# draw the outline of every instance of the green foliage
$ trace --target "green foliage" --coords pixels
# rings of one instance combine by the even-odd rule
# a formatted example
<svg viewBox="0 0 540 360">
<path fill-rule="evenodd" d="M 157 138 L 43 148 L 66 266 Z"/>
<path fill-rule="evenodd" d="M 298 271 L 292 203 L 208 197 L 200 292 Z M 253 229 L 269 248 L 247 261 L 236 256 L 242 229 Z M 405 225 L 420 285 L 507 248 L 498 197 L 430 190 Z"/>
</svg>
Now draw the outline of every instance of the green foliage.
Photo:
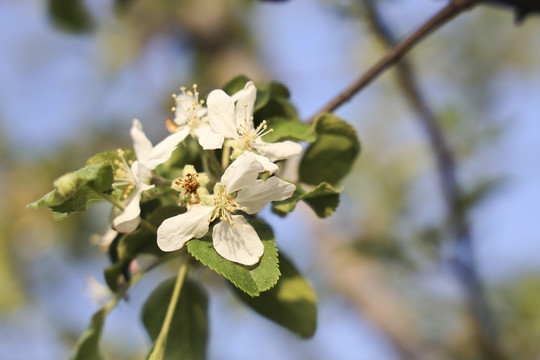
<svg viewBox="0 0 540 360">
<path fill-rule="evenodd" d="M 94 314 L 91 319 L 90 326 L 82 336 L 77 344 L 73 354 L 70 358 L 70 360 L 99 360 L 103 359 L 99 350 L 99 343 L 106 317 L 108 313 L 108 308 L 104 307 Z"/>
<path fill-rule="evenodd" d="M 206 346 L 208 335 L 207 314 L 208 302 L 205 290 L 195 282 L 185 278 L 173 316 L 166 343 L 164 359 L 180 359 L 193 360 L 206 358 Z M 155 341 L 159 335 L 172 294 L 176 278 L 171 278 L 160 284 L 153 292 L 144 304 L 142 311 L 142 321 L 151 339 Z"/>
<path fill-rule="evenodd" d="M 79 170 L 65 174 L 54 181 L 54 185 L 55 189 L 33 203 L 29 204 L 28 207 L 33 208 L 48 207 L 55 212 L 55 219 L 61 219 L 73 212 L 78 211 L 85 211 L 90 203 L 104 200 L 104 196 L 109 196 L 112 191 L 112 186 L 114 179 L 114 174 L 119 165 L 120 158 L 117 151 L 110 151 L 96 154 L 88 160 L 85 167 Z M 126 160 L 130 160 L 134 158 L 133 151 L 127 151 L 123 153 Z"/>
<path fill-rule="evenodd" d="M 140 254 L 151 254 L 160 256 L 164 254 L 157 246 L 157 242 L 155 229 L 167 218 L 178 215 L 182 212 L 182 208 L 175 206 L 167 206 L 156 209 L 148 218 L 148 224 L 145 226 L 141 226 L 136 230 L 128 234 L 124 234 L 111 244 L 109 251 L 113 259 L 113 264 L 104 269 L 104 276 L 107 284 L 111 290 L 115 292 L 119 290 L 119 279 L 122 275 L 127 279 L 127 269 L 132 261 Z"/>
<path fill-rule="evenodd" d="M 312 337 L 316 329 L 317 317 L 316 295 L 309 284 L 298 272 L 290 261 L 280 253 L 279 260 L 281 276 L 276 286 L 255 298 L 249 296 L 237 289 L 235 291 L 239 298 L 259 314 L 284 327 L 304 338 Z"/>
<path fill-rule="evenodd" d="M 298 114 L 295 108 L 289 101 L 290 94 L 287 88 L 282 84 L 278 82 L 271 82 L 267 83 L 256 83 L 257 92 L 256 101 L 254 107 L 254 119 L 259 122 L 265 119 L 269 119 L 275 117 L 298 121 Z M 222 89 L 228 94 L 231 95 L 244 88 L 245 85 L 250 79 L 244 75 L 239 75 L 228 82 Z"/>
<path fill-rule="evenodd" d="M 299 170 L 300 181 L 312 185 L 316 185 L 322 182 L 327 182 L 333 185 L 339 184 L 349 172 L 354 162 L 360 151 L 360 144 L 355 130 L 352 126 L 342 119 L 331 114 L 323 114 L 315 120 L 314 126 L 317 136 L 317 140 L 311 144 L 304 154 L 300 163 Z"/>
<path fill-rule="evenodd" d="M 188 252 L 203 264 L 226 278 L 238 288 L 251 296 L 257 296 L 261 293 L 270 289 L 277 283 L 280 275 L 278 264 L 278 252 L 275 245 L 274 236 L 270 227 L 260 220 L 249 221 L 258 234 L 264 246 L 264 253 L 257 265 L 247 266 L 229 261 L 220 256 L 213 247 L 211 235 L 208 234 L 201 239 L 193 239 L 187 242 L 187 246 Z"/>
<path fill-rule="evenodd" d="M 299 121 L 291 121 L 288 119 L 280 117 L 275 117 L 267 120 L 268 129 L 269 128 L 274 130 L 265 135 L 263 139 L 268 142 L 274 142 L 287 140 L 313 142 L 316 140 L 316 135 L 312 126 Z"/>
<path fill-rule="evenodd" d="M 277 117 L 299 122 L 298 114 L 295 107 L 289 101 L 290 94 L 287 88 L 282 84 L 278 82 L 271 82 L 266 84 L 256 84 L 258 90 L 257 97 L 258 99 L 260 93 L 264 94 L 268 92 L 268 95 L 264 95 L 260 101 L 256 102 L 255 107 L 254 117 L 256 121 L 260 121 Z"/>
<path fill-rule="evenodd" d="M 339 204 L 339 197 L 340 191 L 333 188 L 330 184 L 323 182 L 311 191 L 306 191 L 297 183 L 295 192 L 291 198 L 281 201 L 272 203 L 272 211 L 280 216 L 284 216 L 295 209 L 297 203 L 302 200 L 315 211 L 318 217 L 324 218 L 330 216 L 336 209 Z"/>
<path fill-rule="evenodd" d="M 191 137 L 189 135 L 183 142 L 179 144 L 176 150 L 172 154 L 170 159 L 166 163 L 162 164 L 156 169 L 156 173 L 169 179 L 173 179 L 182 175 L 182 170 L 186 164 L 192 164 L 197 169 L 202 169 L 202 163 L 200 157 L 200 147 L 197 141 Z"/>
<path fill-rule="evenodd" d="M 113 170 L 110 164 L 103 162 L 99 164 L 87 166 L 75 172 L 68 173 L 57 179 L 54 183 L 55 189 L 50 192 L 35 202 L 27 206 L 33 208 L 48 207 L 58 213 L 68 214 L 72 212 L 86 210 L 89 203 L 104 200 L 100 194 L 106 194 L 111 188 L 113 181 Z"/>
<path fill-rule="evenodd" d="M 243 89 L 245 85 L 250 79 L 246 76 L 242 74 L 235 77 L 229 81 L 223 86 L 222 90 L 228 94 L 229 95 L 231 95 Z M 257 98 L 259 97 L 257 93 Z"/>
<path fill-rule="evenodd" d="M 92 28 L 93 22 L 86 8 L 83 0 L 48 0 L 48 7 L 49 13 L 56 26 L 64 30 L 77 33 L 88 31 Z"/>
</svg>

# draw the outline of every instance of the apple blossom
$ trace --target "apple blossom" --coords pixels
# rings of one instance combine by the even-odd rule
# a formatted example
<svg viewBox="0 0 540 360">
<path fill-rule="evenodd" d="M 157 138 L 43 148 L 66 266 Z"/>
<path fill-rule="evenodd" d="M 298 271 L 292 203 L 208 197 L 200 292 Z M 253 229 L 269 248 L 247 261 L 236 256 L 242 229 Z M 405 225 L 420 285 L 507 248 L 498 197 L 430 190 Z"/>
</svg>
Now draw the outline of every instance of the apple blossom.
<svg viewBox="0 0 540 360">
<path fill-rule="evenodd" d="M 184 138 L 189 134 L 197 138 L 203 149 L 208 150 L 221 148 L 224 140 L 223 136 L 215 132 L 210 126 L 207 119 L 207 109 L 202 106 L 204 100 L 199 100 L 199 95 L 196 84 L 193 84 L 193 91 L 186 91 L 185 87 L 180 88 L 182 94 L 172 94 L 177 104 L 172 109 L 175 113 L 174 119 L 168 119 L 167 124 L 167 129 L 173 133 L 178 132 L 185 134 Z"/>
<path fill-rule="evenodd" d="M 239 211 L 243 211 L 249 214 L 255 214 L 271 201 L 279 201 L 289 198 L 295 192 L 295 186 L 276 177 L 271 177 L 265 181 L 257 179 L 259 173 L 264 172 L 265 168 L 256 160 L 256 155 L 250 152 L 246 152 L 238 157 L 225 171 L 220 182 L 214 186 L 214 192 L 212 196 L 206 196 L 204 202 L 191 206 L 185 213 L 166 219 L 157 230 L 157 245 L 164 251 L 174 251 L 180 249 L 189 239 L 202 237 L 208 232 L 210 223 L 216 220 L 221 220 L 214 226 L 212 235 L 214 248 L 225 259 L 245 265 L 252 265 L 258 262 L 264 251 L 263 245 L 258 235 L 254 229 L 242 215 L 232 215 Z"/>
<path fill-rule="evenodd" d="M 113 220 L 113 229 L 119 232 L 124 233 L 130 232 L 136 229 L 140 221 L 140 202 L 143 192 L 155 186 L 149 184 L 152 175 L 152 171 L 159 165 L 168 160 L 180 141 L 185 138 L 184 131 L 174 133 L 168 136 L 154 147 L 146 136 L 143 131 L 142 124 L 135 118 L 130 132 L 133 142 L 133 146 L 137 160 L 127 169 L 128 164 L 124 161 L 124 173 L 127 175 L 115 185 L 128 185 L 124 197 L 127 198 L 128 193 L 131 193 L 124 210 L 117 216 Z"/>
<path fill-rule="evenodd" d="M 208 120 L 214 131 L 229 139 L 226 144 L 234 150 L 230 158 L 234 159 L 246 151 L 254 153 L 257 160 L 267 172 L 272 173 L 279 168 L 273 163 L 278 160 L 283 160 L 301 153 L 302 149 L 300 145 L 292 141 L 287 141 L 272 143 L 268 143 L 262 140 L 263 136 L 272 130 L 267 128 L 266 121 L 262 121 L 257 127 L 254 126 L 253 117 L 254 106 L 256 97 L 256 88 L 253 82 L 249 81 L 242 90 L 230 96 L 220 89 L 214 90 L 208 95 L 207 103 L 208 109 Z"/>
</svg>

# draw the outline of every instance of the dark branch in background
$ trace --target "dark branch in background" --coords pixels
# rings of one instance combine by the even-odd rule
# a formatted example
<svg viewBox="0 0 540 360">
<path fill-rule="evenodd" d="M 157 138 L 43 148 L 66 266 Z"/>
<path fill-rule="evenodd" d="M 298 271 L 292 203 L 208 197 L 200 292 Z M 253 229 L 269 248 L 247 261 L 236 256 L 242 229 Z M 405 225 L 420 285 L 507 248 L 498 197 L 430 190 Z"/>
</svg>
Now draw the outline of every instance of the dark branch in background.
<svg viewBox="0 0 540 360">
<path fill-rule="evenodd" d="M 479 0 L 452 0 L 442 9 L 418 29 L 389 50 L 385 56 L 381 59 L 353 84 L 331 101 L 314 116 L 306 121 L 311 124 L 317 116 L 323 113 L 332 112 L 369 84 L 387 69 L 397 62 L 422 39 L 452 19 L 459 14 L 477 4 Z"/>
<path fill-rule="evenodd" d="M 531 13 L 540 13 L 540 1 L 536 0 L 484 0 L 488 4 L 493 4 L 505 6 L 515 8 L 516 14 L 516 20 L 518 23 L 522 22 L 525 18 L 527 16 Z"/>
<path fill-rule="evenodd" d="M 452 260 L 452 267 L 466 292 L 469 306 L 479 343 L 485 359 L 502 359 L 503 356 L 497 346 L 496 331 L 493 319 L 477 274 L 474 259 L 472 238 L 465 212 L 461 205 L 459 188 L 456 173 L 456 162 L 455 157 L 442 132 L 439 128 L 437 118 L 420 91 L 412 68 L 406 59 L 402 59 L 395 67 L 397 74 L 397 80 L 407 100 L 418 116 L 419 121 L 426 133 L 434 153 L 441 186 L 449 213 L 449 225 L 455 239 L 455 256 Z M 379 14 L 373 0 L 363 0 L 367 15 L 367 19 L 378 38 L 388 47 L 392 48 L 398 42 Z"/>
</svg>

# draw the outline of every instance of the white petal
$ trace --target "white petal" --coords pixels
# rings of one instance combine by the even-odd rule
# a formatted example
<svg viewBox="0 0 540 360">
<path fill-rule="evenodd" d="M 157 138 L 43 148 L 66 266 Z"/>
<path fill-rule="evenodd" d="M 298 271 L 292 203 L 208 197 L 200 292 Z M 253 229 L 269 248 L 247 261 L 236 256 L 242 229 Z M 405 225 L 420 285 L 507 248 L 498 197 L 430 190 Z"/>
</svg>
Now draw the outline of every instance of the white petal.
<svg viewBox="0 0 540 360">
<path fill-rule="evenodd" d="M 150 141 L 143 132 L 143 128 L 141 123 L 136 119 L 134 119 L 132 125 L 130 132 L 132 138 L 134 151 L 138 160 L 144 162 L 149 158 L 152 149 L 152 145 Z"/>
<path fill-rule="evenodd" d="M 249 80 L 246 84 L 243 90 L 239 92 L 241 96 L 239 96 L 236 104 L 235 117 L 235 121 L 236 127 L 242 126 L 246 126 L 247 122 L 253 124 L 249 121 L 253 114 L 254 105 L 256 97 L 256 88 L 253 82 Z"/>
<path fill-rule="evenodd" d="M 154 147 L 151 151 L 148 159 L 146 162 L 146 166 L 151 170 L 155 169 L 159 165 L 165 162 L 170 158 L 172 153 L 177 147 L 180 142 L 184 140 L 187 135 L 188 135 L 190 130 L 188 126 L 184 126 L 179 128 L 176 132 L 168 136 Z"/>
<path fill-rule="evenodd" d="M 214 247 L 218 253 L 227 260 L 246 265 L 253 265 L 257 263 L 264 252 L 264 247 L 258 235 L 253 227 L 247 222 L 243 216 L 239 215 L 232 216 L 235 227 L 228 222 L 222 221 L 215 226 L 213 230 L 213 243 Z"/>
<path fill-rule="evenodd" d="M 186 94 L 180 94 L 176 96 L 175 115 L 174 122 L 178 125 L 183 125 L 187 122 L 189 115 L 188 108 L 190 108 L 192 103 L 194 102 L 194 98 Z"/>
<path fill-rule="evenodd" d="M 227 138 L 236 138 L 237 134 L 235 122 L 234 105 L 234 101 L 222 90 L 218 89 L 212 91 L 208 96 L 207 100 L 208 116 L 209 123 L 214 131 Z"/>
<path fill-rule="evenodd" d="M 247 151 L 241 155 L 232 163 L 229 166 L 225 171 L 221 178 L 221 183 L 226 186 L 227 193 L 232 193 L 246 187 L 254 185 L 259 173 L 265 170 L 257 160 L 255 154 Z"/>
<path fill-rule="evenodd" d="M 274 161 L 287 159 L 302 152 L 302 148 L 299 144 L 292 141 L 287 141 L 272 143 L 267 143 L 261 140 L 254 144 L 255 149 L 262 155 L 268 158 L 269 160 Z"/>
<path fill-rule="evenodd" d="M 137 189 L 143 191 L 148 190 L 155 187 L 147 184 L 151 175 L 151 171 L 145 164 L 140 162 L 136 160 L 132 163 L 131 170 L 132 176 L 136 184 Z"/>
<path fill-rule="evenodd" d="M 291 197 L 296 189 L 295 185 L 282 180 L 276 177 L 272 177 L 265 181 L 261 180 L 257 180 L 254 186 L 244 189 L 239 191 L 235 200 L 239 205 L 246 208 L 246 213 L 253 214 L 260 211 L 266 204 L 272 201 L 280 201 Z"/>
<path fill-rule="evenodd" d="M 224 141 L 224 137 L 218 133 L 214 132 L 210 126 L 205 124 L 203 124 L 195 130 L 195 134 L 198 138 L 199 142 L 203 149 L 208 150 L 218 149 L 222 147 Z"/>
<path fill-rule="evenodd" d="M 167 219 L 160 225 L 157 231 L 157 243 L 160 249 L 164 251 L 174 251 L 179 249 L 189 240 L 193 238 L 199 238 L 203 236 L 207 233 L 209 226 L 209 221 L 215 207 L 199 205 L 197 206 L 192 206 L 187 212 Z"/>
<path fill-rule="evenodd" d="M 140 216 L 140 202 L 142 191 L 137 190 L 131 198 L 125 209 L 114 219 L 112 225 L 113 229 L 121 233 L 128 233 L 134 231 L 137 227 L 140 221 L 139 214 Z"/>
<path fill-rule="evenodd" d="M 280 168 L 266 157 L 261 155 L 254 154 L 255 158 L 260 165 L 264 170 L 262 171 L 264 171 L 271 175 L 272 174 Z"/>
</svg>

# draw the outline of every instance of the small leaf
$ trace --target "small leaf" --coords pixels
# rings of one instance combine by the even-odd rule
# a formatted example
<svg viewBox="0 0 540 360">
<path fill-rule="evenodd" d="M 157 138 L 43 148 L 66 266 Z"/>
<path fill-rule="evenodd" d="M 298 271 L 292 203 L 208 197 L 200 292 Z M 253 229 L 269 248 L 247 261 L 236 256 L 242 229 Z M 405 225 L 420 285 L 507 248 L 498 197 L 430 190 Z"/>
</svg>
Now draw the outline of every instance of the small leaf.
<svg viewBox="0 0 540 360">
<path fill-rule="evenodd" d="M 354 162 L 360 151 L 360 144 L 355 130 L 352 126 L 342 119 L 331 114 L 323 114 L 315 120 L 315 130 L 317 134 L 317 139 L 305 152 L 300 163 L 299 168 L 300 181 L 312 185 L 316 185 L 322 182 L 327 182 L 333 185 L 338 184 L 349 172 Z"/>
<path fill-rule="evenodd" d="M 133 150 L 119 150 L 115 151 L 108 151 L 96 154 L 87 160 L 86 166 L 93 165 L 98 165 L 104 163 L 108 163 L 111 165 L 117 164 L 122 161 L 122 157 L 126 162 L 132 161 L 136 159 L 135 154 Z M 122 154 L 122 156 L 119 155 Z"/>
<path fill-rule="evenodd" d="M 193 360 L 206 358 L 206 347 L 208 335 L 208 321 L 207 316 L 208 302 L 205 290 L 193 281 L 185 278 L 172 320 L 167 339 L 164 359 L 186 359 Z M 153 292 L 144 304 L 142 311 L 142 321 L 151 339 L 155 341 L 160 332 L 174 288 L 176 278 L 171 278 L 160 284 Z"/>
<path fill-rule="evenodd" d="M 299 185 L 296 185 L 297 189 L 292 197 L 283 201 L 275 202 L 272 203 L 272 211 L 280 216 L 284 216 L 295 209 L 297 203 L 301 200 L 305 201 L 307 205 L 311 207 L 320 218 L 325 218 L 333 214 L 339 204 L 339 197 L 340 191 L 333 188 L 330 184 L 323 182 L 311 191 L 307 192 Z"/>
<path fill-rule="evenodd" d="M 73 32 L 84 32 L 89 30 L 92 28 L 93 22 L 86 8 L 83 0 L 48 0 L 48 6 L 49 12 L 55 24 L 61 29 Z"/>
<path fill-rule="evenodd" d="M 122 166 L 122 161 L 134 160 L 134 154 L 132 150 L 122 152 L 124 155 L 122 160 L 118 151 L 111 151 L 100 153 L 90 158 L 87 162 L 85 167 L 74 172 L 67 173 L 54 181 L 55 189 L 50 192 L 37 201 L 28 205 L 31 208 L 49 207 L 54 211 L 56 220 L 62 219 L 71 213 L 77 211 L 83 211 L 87 209 L 88 204 L 95 202 L 104 200 L 101 194 L 114 195 L 112 187 L 114 179 L 114 173 Z M 121 196 L 120 192 L 117 196 Z"/>
<path fill-rule="evenodd" d="M 94 202 L 104 200 L 99 194 L 109 191 L 113 182 L 113 169 L 106 161 L 100 164 L 87 166 L 75 172 L 65 174 L 59 178 L 54 183 L 55 189 L 44 196 L 35 202 L 27 206 L 32 208 L 49 207 L 55 212 L 68 214 L 72 212 L 86 210 L 88 204 Z"/>
<path fill-rule="evenodd" d="M 242 74 L 235 77 L 229 81 L 223 86 L 222 90 L 226 92 L 229 96 L 243 89 L 245 85 L 250 79 L 246 76 Z"/>
<path fill-rule="evenodd" d="M 219 255 L 213 247 L 211 235 L 207 235 L 200 239 L 193 239 L 187 242 L 187 249 L 190 254 L 202 263 L 226 278 L 237 287 L 251 296 L 257 296 L 261 293 L 273 287 L 279 279 L 280 274 L 278 264 L 278 253 L 275 244 L 274 236 L 270 227 L 261 220 L 255 220 L 250 222 L 257 232 L 264 246 L 264 253 L 258 264 L 251 266 L 246 266 L 229 261 Z"/>
<path fill-rule="evenodd" d="M 298 121 L 291 121 L 288 119 L 277 117 L 268 119 L 267 122 L 268 128 L 274 130 L 264 136 L 263 140 L 269 142 L 274 142 L 287 140 L 313 142 L 316 140 L 316 135 L 311 125 Z"/>
<path fill-rule="evenodd" d="M 279 257 L 280 269 L 282 274 L 276 286 L 255 298 L 249 296 L 237 289 L 235 291 L 239 298 L 259 314 L 305 338 L 313 337 L 316 327 L 317 317 L 316 296 L 313 290 L 309 284 L 298 272 L 293 265 L 287 258 L 280 254 Z"/>
<path fill-rule="evenodd" d="M 257 121 L 260 121 L 276 117 L 279 117 L 299 122 L 298 111 L 297 113 L 296 109 L 290 102 L 287 98 L 279 96 L 272 96 L 272 94 L 267 103 L 259 109 L 255 111 L 254 116 Z"/>
<path fill-rule="evenodd" d="M 122 284 L 121 278 L 124 278 L 127 282 L 130 278 L 128 269 L 132 259 L 127 259 L 123 259 L 111 265 L 104 268 L 104 278 L 107 285 L 112 292 L 117 292 Z"/>
<path fill-rule="evenodd" d="M 114 292 L 118 291 L 119 282 L 119 278 L 123 277 L 126 281 L 129 280 L 129 274 L 127 270 L 131 262 L 140 254 L 151 254 L 160 256 L 165 254 L 158 248 L 157 243 L 156 233 L 149 228 L 140 226 L 137 230 L 127 234 L 124 234 L 116 241 L 111 244 L 110 250 L 114 251 L 111 257 L 113 264 L 105 268 L 104 275 L 106 282 L 110 289 Z M 165 219 L 179 214 L 184 210 L 180 207 L 176 206 L 165 206 L 156 209 L 148 218 L 148 222 L 157 229 Z M 153 207 L 154 203 L 148 206 Z"/>
<path fill-rule="evenodd" d="M 287 88 L 282 84 L 278 82 L 271 82 L 267 83 L 256 83 L 257 93 L 254 109 L 254 116 L 257 123 L 263 120 L 272 118 L 273 117 L 280 117 L 298 121 L 298 114 L 295 108 L 289 101 L 290 94 Z M 230 80 L 225 86 L 224 84 L 223 89 L 227 94 L 231 95 L 243 89 L 245 85 L 250 79 L 244 75 L 240 75 Z"/>
<path fill-rule="evenodd" d="M 106 317 L 108 313 L 108 308 L 102 308 L 92 316 L 89 328 L 84 333 L 79 340 L 73 354 L 70 358 L 70 360 L 99 360 L 103 359 L 99 350 L 99 343 Z"/>
</svg>

